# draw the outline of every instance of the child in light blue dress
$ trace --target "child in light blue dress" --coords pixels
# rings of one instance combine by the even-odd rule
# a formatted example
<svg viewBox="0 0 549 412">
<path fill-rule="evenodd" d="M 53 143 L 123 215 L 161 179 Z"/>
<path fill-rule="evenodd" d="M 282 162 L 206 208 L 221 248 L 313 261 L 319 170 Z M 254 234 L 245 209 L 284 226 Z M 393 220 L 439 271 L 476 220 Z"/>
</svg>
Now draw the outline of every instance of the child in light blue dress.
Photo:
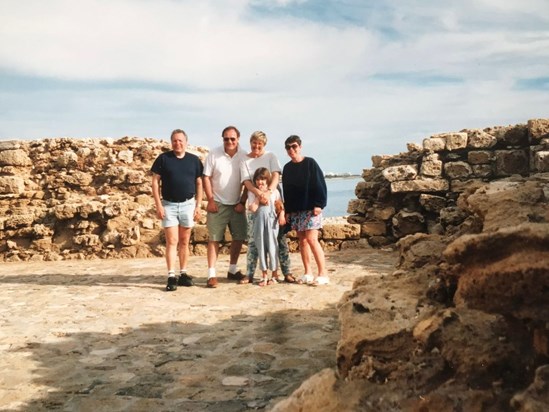
<svg viewBox="0 0 549 412">
<path fill-rule="evenodd" d="M 284 225 L 286 222 L 283 208 L 275 207 L 275 204 L 281 205 L 281 198 L 280 193 L 277 189 L 269 192 L 268 187 L 271 180 L 271 174 L 267 168 L 258 168 L 255 172 L 253 178 L 253 184 L 264 194 L 259 199 L 253 192 L 248 192 L 248 210 L 254 214 L 253 223 L 253 240 L 257 248 L 259 265 L 262 272 L 262 279 L 258 285 L 263 286 L 270 285 L 277 282 L 278 277 L 278 242 L 277 238 L 279 230 L 279 225 Z M 268 276 L 268 270 L 272 271 L 271 277 Z"/>
</svg>

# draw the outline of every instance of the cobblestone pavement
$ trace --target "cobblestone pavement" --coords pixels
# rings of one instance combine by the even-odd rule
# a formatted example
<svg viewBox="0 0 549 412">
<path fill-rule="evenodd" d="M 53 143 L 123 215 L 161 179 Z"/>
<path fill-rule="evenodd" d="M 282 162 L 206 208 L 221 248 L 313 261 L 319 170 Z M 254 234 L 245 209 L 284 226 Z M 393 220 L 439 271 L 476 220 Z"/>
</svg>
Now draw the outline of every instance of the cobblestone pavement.
<svg viewBox="0 0 549 412">
<path fill-rule="evenodd" d="M 195 287 L 180 287 L 174 292 L 165 292 L 164 259 L 145 259 L 2 263 L 0 269 L 0 411 L 224 411 L 268 410 L 278 401 L 288 396 L 305 380 L 322 369 L 335 367 L 335 352 L 339 334 L 337 303 L 344 292 L 351 289 L 354 279 L 364 276 L 379 276 L 393 271 L 396 258 L 395 252 L 366 249 L 351 249 L 326 254 L 332 284 L 317 287 L 284 283 L 263 287 L 236 284 L 220 276 L 218 289 L 205 289 L 206 257 L 191 257 L 188 271 L 195 277 Z M 301 262 L 298 254 L 292 254 L 292 266 L 295 274 L 300 274 Z M 219 275 L 227 273 L 227 256 L 222 256 L 217 266 Z M 240 267 L 244 268 L 245 256 L 241 256 Z"/>
</svg>

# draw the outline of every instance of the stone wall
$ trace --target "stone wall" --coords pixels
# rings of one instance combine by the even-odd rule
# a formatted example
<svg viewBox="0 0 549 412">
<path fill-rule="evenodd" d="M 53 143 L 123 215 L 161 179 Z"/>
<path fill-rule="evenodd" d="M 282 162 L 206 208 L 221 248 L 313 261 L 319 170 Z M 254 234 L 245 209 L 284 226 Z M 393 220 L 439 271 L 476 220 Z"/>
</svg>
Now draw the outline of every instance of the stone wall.
<svg viewBox="0 0 549 412">
<path fill-rule="evenodd" d="M 483 129 L 465 129 L 459 132 L 452 132 L 433 135 L 423 140 L 422 145 L 408 144 L 406 153 L 390 156 L 372 156 L 373 168 L 363 170 L 364 181 L 358 184 L 355 191 L 357 198 L 350 201 L 348 208 L 348 223 L 360 225 L 360 237 L 374 247 L 389 244 L 407 235 L 420 232 L 445 235 L 457 235 L 463 223 L 473 226 L 479 223 L 455 204 L 460 194 L 491 181 L 515 175 L 527 176 L 531 174 L 549 171 L 549 119 L 533 119 L 524 124 L 490 127 Z"/>
<path fill-rule="evenodd" d="M 160 139 L 126 137 L 119 139 L 82 139 L 56 138 L 31 141 L 0 141 L 0 261 L 84 259 L 164 256 L 164 240 L 160 222 L 156 217 L 151 192 L 151 178 L 149 170 L 154 159 L 163 151 L 170 150 L 169 142 Z M 322 235 L 322 243 L 327 250 L 360 245 L 360 227 L 337 219 L 327 220 Z M 204 211 L 202 221 L 193 229 L 191 252 L 198 255 L 206 254 L 207 234 Z M 204 159 L 209 150 L 199 147 L 190 147 L 189 151 Z M 296 234 L 290 231 L 290 249 L 297 250 Z M 228 247 L 225 243 L 220 253 L 227 253 Z M 227 233 L 226 244 L 230 239 Z"/>
</svg>

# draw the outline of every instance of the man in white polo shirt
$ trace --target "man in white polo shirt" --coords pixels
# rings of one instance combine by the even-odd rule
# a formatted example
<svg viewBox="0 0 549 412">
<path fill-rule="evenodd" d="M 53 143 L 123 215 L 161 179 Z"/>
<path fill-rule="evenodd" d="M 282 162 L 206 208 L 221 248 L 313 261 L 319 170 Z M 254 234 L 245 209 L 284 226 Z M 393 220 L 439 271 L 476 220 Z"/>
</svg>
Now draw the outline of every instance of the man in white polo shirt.
<svg viewBox="0 0 549 412">
<path fill-rule="evenodd" d="M 247 154 L 239 145 L 240 131 L 234 126 L 227 126 L 222 133 L 223 145 L 211 150 L 205 161 L 203 176 L 204 191 L 207 199 L 207 226 L 209 237 L 207 250 L 208 272 L 207 287 L 212 288 L 218 287 L 215 267 L 219 250 L 219 242 L 223 240 L 226 227 L 228 226 L 232 239 L 230 249 L 230 264 L 227 276 L 229 280 L 239 281 L 245 277 L 237 268 L 238 259 L 244 242 L 247 237 L 247 223 L 244 205 L 240 202 L 242 190 L 240 174 L 240 164 Z"/>
</svg>

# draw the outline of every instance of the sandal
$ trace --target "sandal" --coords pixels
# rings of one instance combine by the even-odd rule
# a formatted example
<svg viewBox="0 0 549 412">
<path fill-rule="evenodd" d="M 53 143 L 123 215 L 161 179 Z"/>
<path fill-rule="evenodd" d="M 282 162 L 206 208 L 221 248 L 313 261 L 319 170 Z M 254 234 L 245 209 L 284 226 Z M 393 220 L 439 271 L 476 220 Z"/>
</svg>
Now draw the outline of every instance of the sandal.
<svg viewBox="0 0 549 412">
<path fill-rule="evenodd" d="M 312 283 L 314 279 L 313 275 L 309 274 L 304 274 L 295 282 L 298 284 L 308 284 Z"/>
<path fill-rule="evenodd" d="M 277 283 L 278 282 L 274 279 L 269 279 L 266 284 L 268 285 L 272 285 Z"/>
<path fill-rule="evenodd" d="M 329 285 L 329 278 L 325 276 L 317 276 L 313 281 L 308 284 L 311 286 Z"/>
<path fill-rule="evenodd" d="M 263 287 L 268 285 L 268 281 L 264 280 L 263 280 L 259 282 L 258 285 L 258 286 Z"/>
<path fill-rule="evenodd" d="M 296 279 L 294 278 L 292 274 L 288 274 L 284 276 L 284 281 L 287 283 L 296 283 Z"/>
<path fill-rule="evenodd" d="M 253 283 L 253 279 L 247 278 L 249 277 L 245 277 L 241 279 L 238 282 L 238 284 L 244 285 L 242 284 L 248 284 Z"/>
</svg>

